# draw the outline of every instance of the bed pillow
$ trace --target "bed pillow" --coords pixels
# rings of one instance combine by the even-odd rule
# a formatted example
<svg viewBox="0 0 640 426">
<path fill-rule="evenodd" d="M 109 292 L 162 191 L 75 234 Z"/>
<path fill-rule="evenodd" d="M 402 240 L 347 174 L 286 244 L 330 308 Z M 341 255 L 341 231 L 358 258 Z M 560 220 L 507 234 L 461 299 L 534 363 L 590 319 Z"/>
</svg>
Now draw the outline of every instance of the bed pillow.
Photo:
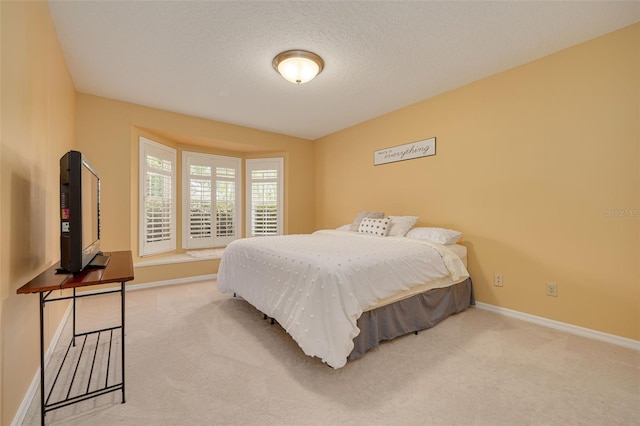
<svg viewBox="0 0 640 426">
<path fill-rule="evenodd" d="M 390 222 L 389 218 L 381 218 L 379 219 L 366 217 L 361 220 L 358 230 L 358 232 L 382 237 L 386 236 L 390 227 Z"/>
<path fill-rule="evenodd" d="M 341 231 L 349 231 L 351 227 L 351 224 L 345 224 L 347 225 L 343 225 L 337 228 L 336 229 L 336 230 Z"/>
<path fill-rule="evenodd" d="M 389 216 L 390 222 L 390 227 L 388 232 L 388 236 L 405 236 L 410 229 L 415 225 L 418 219 L 418 216 Z"/>
<path fill-rule="evenodd" d="M 354 232 L 358 232 L 360 224 L 365 217 L 373 218 L 377 218 L 377 219 L 385 217 L 383 212 L 376 212 L 362 211 L 358 213 L 358 214 L 351 225 L 350 229 L 349 230 Z"/>
<path fill-rule="evenodd" d="M 422 239 L 445 245 L 454 244 L 462 237 L 462 233 L 451 229 L 428 227 L 417 227 L 407 231 L 406 237 L 418 239 Z"/>
</svg>

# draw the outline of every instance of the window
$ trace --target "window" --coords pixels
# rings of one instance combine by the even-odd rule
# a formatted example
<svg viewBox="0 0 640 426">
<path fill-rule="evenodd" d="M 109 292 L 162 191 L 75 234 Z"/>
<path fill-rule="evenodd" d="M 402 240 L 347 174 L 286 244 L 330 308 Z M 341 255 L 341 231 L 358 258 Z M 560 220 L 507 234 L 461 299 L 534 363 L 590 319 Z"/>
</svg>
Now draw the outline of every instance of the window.
<svg viewBox="0 0 640 426">
<path fill-rule="evenodd" d="M 191 249 L 219 247 L 225 246 L 234 240 L 242 237 L 242 159 L 238 158 L 184 151 L 181 153 L 182 177 L 181 201 L 177 199 L 176 188 L 177 150 L 143 137 L 139 137 L 139 195 L 139 256 L 146 256 L 175 251 L 177 226 L 176 205 L 181 204 L 182 249 Z M 284 203 L 283 192 L 283 158 L 246 159 L 247 167 L 245 193 L 247 205 L 246 216 L 247 236 L 282 235 Z"/>
<path fill-rule="evenodd" d="M 283 235 L 283 158 L 271 158 L 269 159 L 258 159 L 246 160 L 246 171 L 247 221 L 247 236 Z"/>
<path fill-rule="evenodd" d="M 139 212 L 140 216 L 139 225 L 139 256 L 145 256 L 174 250 L 176 246 L 176 181 L 175 177 L 176 155 L 176 150 L 141 137 L 139 141 L 139 171 L 140 187 Z"/>
<path fill-rule="evenodd" d="M 241 210 L 240 203 L 240 194 L 241 160 L 237 158 L 211 155 L 189 152 L 183 152 L 182 162 L 183 186 L 183 211 L 182 218 L 183 239 L 182 244 L 184 248 L 199 248 L 223 246 L 240 237 L 241 233 L 239 214 Z"/>
</svg>

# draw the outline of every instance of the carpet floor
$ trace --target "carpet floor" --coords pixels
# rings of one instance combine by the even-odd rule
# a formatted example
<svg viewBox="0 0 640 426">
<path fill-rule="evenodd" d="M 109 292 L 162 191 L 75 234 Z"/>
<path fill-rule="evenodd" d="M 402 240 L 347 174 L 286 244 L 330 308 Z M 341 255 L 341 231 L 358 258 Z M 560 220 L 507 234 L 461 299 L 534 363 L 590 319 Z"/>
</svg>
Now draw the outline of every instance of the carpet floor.
<svg viewBox="0 0 640 426">
<path fill-rule="evenodd" d="M 473 307 L 417 335 L 408 335 L 386 343 L 337 371 L 304 353 L 279 325 L 273 325 L 244 300 L 218 292 L 213 281 L 127 291 L 126 298 L 126 403 L 122 404 L 122 392 L 118 391 L 47 413 L 46 424 L 83 425 L 506 425 L 640 425 L 640 352 L 539 326 Z M 110 294 L 78 300 L 78 325 L 85 329 L 119 324 L 119 295 Z M 55 365 L 66 351 L 72 328 L 67 324 L 50 364 Z M 23 424 L 36 426 L 40 421 L 39 391 L 28 411 Z M 120 378 L 122 365 L 109 365 L 111 380 Z M 113 349 L 117 353 L 121 339 L 115 335 Z M 53 382 L 48 368 L 47 383 Z M 70 381 L 68 374 L 59 381 Z"/>
</svg>

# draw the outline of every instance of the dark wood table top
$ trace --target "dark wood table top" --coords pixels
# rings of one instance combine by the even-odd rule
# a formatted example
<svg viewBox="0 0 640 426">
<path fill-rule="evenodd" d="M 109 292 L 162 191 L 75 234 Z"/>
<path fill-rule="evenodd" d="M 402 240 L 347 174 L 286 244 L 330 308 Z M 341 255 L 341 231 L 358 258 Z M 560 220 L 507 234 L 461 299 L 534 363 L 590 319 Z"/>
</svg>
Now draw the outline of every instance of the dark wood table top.
<svg viewBox="0 0 640 426">
<path fill-rule="evenodd" d="M 114 252 L 105 252 L 104 255 L 110 256 L 109 262 L 105 268 L 88 268 L 76 274 L 64 273 L 57 273 L 58 264 L 51 267 L 17 290 L 17 294 L 39 293 L 54 290 L 73 288 L 111 283 L 119 283 L 134 280 L 132 256 L 131 251 L 116 251 Z"/>
</svg>

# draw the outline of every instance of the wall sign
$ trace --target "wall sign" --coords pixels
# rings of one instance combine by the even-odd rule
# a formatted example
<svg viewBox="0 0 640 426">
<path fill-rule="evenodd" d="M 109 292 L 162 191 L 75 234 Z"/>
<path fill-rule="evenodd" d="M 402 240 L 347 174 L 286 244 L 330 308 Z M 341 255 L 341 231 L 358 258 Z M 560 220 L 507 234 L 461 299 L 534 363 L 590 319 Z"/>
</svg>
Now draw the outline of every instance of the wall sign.
<svg viewBox="0 0 640 426">
<path fill-rule="evenodd" d="M 436 154 L 436 137 L 431 138 L 406 144 L 375 151 L 374 156 L 374 166 L 395 162 L 431 156 Z"/>
</svg>

